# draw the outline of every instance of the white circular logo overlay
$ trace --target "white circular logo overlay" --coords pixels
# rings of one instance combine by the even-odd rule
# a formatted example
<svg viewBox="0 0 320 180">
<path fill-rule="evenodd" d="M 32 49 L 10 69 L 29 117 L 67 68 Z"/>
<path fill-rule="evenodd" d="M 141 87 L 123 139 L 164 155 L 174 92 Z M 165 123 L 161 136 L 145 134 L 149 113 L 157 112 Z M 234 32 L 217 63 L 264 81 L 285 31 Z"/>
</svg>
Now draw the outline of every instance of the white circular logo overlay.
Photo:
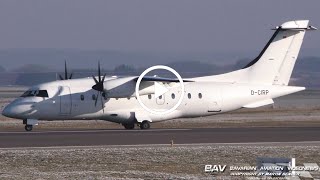
<svg viewBox="0 0 320 180">
<path fill-rule="evenodd" d="M 142 108 L 151 113 L 159 115 L 168 114 L 172 112 L 179 107 L 183 100 L 184 94 L 185 94 L 183 80 L 179 74 L 173 69 L 167 66 L 161 65 L 155 65 L 157 66 L 153 66 L 145 70 L 139 77 L 136 84 L 135 90 L 135 94 L 139 103 L 142 107 Z M 169 71 L 175 75 L 178 79 L 181 87 L 181 94 L 177 104 L 171 108 L 167 110 L 163 111 L 158 111 L 148 108 L 141 100 L 139 93 L 139 87 L 143 77 L 148 73 L 151 71 L 156 70 L 156 69 L 160 69 Z"/>
</svg>

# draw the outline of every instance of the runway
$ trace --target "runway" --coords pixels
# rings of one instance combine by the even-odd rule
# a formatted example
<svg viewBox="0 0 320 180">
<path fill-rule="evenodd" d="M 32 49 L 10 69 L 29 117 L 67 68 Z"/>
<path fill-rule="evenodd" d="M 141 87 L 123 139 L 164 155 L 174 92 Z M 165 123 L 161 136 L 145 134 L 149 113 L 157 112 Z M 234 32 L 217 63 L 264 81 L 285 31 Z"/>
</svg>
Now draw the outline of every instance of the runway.
<svg viewBox="0 0 320 180">
<path fill-rule="evenodd" d="M 137 145 L 160 144 L 170 144 L 171 140 L 176 144 L 210 143 L 228 143 L 279 142 L 297 142 L 320 141 L 320 127 L 299 127 L 277 128 L 271 127 L 273 128 L 214 128 L 182 129 L 161 129 L 139 130 L 121 130 L 117 129 L 109 130 L 84 130 L 78 131 L 74 130 L 66 131 L 46 131 L 36 130 L 32 132 L 26 132 L 22 131 L 16 132 L 0 132 L 0 148 L 27 147 L 44 147 L 67 146 L 89 146 L 112 145 Z"/>
</svg>

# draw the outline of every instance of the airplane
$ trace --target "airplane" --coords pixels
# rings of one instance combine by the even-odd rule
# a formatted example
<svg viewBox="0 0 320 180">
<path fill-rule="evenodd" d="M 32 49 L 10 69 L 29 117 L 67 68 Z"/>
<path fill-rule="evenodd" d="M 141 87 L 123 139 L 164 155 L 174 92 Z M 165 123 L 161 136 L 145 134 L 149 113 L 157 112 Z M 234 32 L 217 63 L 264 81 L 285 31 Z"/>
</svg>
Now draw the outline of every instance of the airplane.
<svg viewBox="0 0 320 180">
<path fill-rule="evenodd" d="M 145 105 L 153 109 L 165 110 L 170 108 L 179 101 L 179 96 L 185 94 L 182 98 L 182 103 L 172 112 L 164 114 L 155 114 L 144 109 L 138 102 L 135 88 L 138 78 L 137 76 L 119 77 L 102 75 L 99 62 L 98 67 L 98 75 L 86 78 L 71 79 L 72 75 L 69 76 L 65 67 L 65 77 L 60 76 L 60 80 L 41 84 L 33 86 L 20 97 L 16 99 L 5 107 L 2 112 L 4 116 L 23 120 L 26 131 L 31 131 L 40 120 L 103 120 L 121 124 L 126 129 L 133 129 L 138 126 L 142 129 L 150 129 L 150 123 L 180 118 L 203 117 L 232 111 L 243 108 L 255 108 L 275 103 L 272 99 L 304 90 L 306 87 L 292 86 L 288 85 L 306 31 L 317 29 L 309 24 L 309 20 L 296 20 L 286 22 L 274 28 L 274 33 L 257 57 L 243 68 L 232 72 L 216 75 L 183 79 L 184 94 L 181 90 L 181 86 L 176 78 L 166 78 L 145 76 L 141 78 L 141 82 L 138 89 L 139 97 Z M 166 92 L 156 95 L 154 86 L 160 86 L 168 88 Z"/>
</svg>

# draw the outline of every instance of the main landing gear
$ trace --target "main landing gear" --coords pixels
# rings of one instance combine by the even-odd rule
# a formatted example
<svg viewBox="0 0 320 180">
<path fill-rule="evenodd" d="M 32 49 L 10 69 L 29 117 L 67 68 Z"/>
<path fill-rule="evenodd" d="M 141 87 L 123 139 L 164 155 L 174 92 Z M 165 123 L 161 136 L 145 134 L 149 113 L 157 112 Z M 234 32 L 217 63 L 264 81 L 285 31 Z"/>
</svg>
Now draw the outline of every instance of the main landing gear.
<svg viewBox="0 0 320 180">
<path fill-rule="evenodd" d="M 146 120 L 140 123 L 137 123 L 137 124 L 140 128 L 141 129 L 149 129 L 150 127 L 150 122 Z M 135 128 L 135 123 L 128 123 L 126 124 L 121 124 L 123 125 L 125 129 L 131 130 Z"/>
<path fill-rule="evenodd" d="M 126 129 L 134 129 L 135 125 L 134 123 L 129 123 L 127 124 L 122 124 L 125 128 Z"/>
<path fill-rule="evenodd" d="M 32 131 L 33 127 L 33 125 L 25 125 L 25 130 L 28 131 Z"/>
<path fill-rule="evenodd" d="M 149 129 L 150 128 L 150 124 L 149 121 L 145 121 L 147 120 L 143 121 L 144 122 L 140 123 L 140 129 Z"/>
</svg>

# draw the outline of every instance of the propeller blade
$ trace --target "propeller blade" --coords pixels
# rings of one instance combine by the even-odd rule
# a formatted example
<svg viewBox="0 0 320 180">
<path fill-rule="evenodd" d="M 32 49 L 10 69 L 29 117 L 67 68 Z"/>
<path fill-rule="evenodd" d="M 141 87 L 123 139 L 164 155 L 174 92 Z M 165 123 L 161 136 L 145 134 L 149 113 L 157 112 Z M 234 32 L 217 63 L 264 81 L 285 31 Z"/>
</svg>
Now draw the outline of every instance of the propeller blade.
<svg viewBox="0 0 320 180">
<path fill-rule="evenodd" d="M 65 80 L 72 79 L 73 74 L 72 72 L 68 78 L 68 74 L 67 63 L 65 59 L 64 68 L 64 77 L 59 74 L 60 81 L 61 80 Z"/>
<path fill-rule="evenodd" d="M 106 75 L 106 72 L 103 77 L 101 82 L 103 83 L 105 79 Z"/>
<path fill-rule="evenodd" d="M 98 70 L 99 82 L 101 82 L 101 73 L 100 64 L 100 60 L 98 63 Z"/>
<path fill-rule="evenodd" d="M 99 83 L 95 77 L 96 76 L 92 76 L 96 84 L 98 84 Z"/>
<path fill-rule="evenodd" d="M 65 61 L 65 80 L 69 79 L 68 78 L 67 76 L 68 76 L 67 68 L 66 59 Z"/>
<path fill-rule="evenodd" d="M 105 79 L 106 75 L 105 73 L 103 77 L 101 77 L 101 73 L 100 60 L 98 63 L 98 78 L 97 78 L 94 76 L 92 76 L 95 82 L 95 85 L 92 86 L 92 90 L 93 89 L 100 92 L 101 94 L 104 90 L 104 83 L 103 83 Z"/>
</svg>

